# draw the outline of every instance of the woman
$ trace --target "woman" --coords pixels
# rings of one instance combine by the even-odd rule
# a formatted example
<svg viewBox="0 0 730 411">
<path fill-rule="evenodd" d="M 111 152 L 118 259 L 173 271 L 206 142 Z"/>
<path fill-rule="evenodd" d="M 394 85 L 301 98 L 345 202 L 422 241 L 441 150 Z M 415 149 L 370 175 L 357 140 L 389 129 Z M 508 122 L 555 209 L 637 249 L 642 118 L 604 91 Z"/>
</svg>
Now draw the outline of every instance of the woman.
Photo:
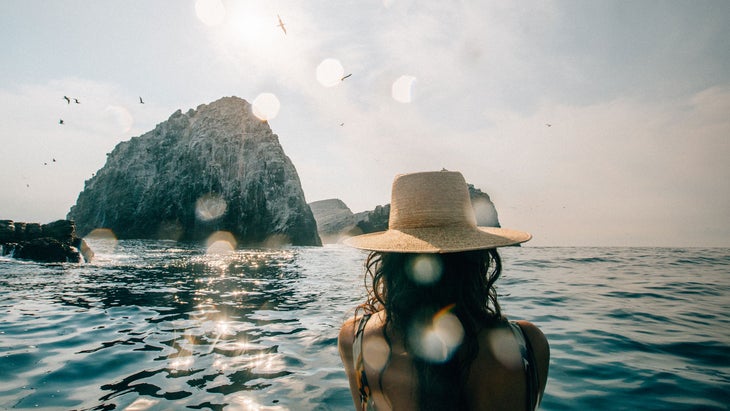
<svg viewBox="0 0 730 411">
<path fill-rule="evenodd" d="M 494 285 L 501 272 L 501 260 L 495 248 L 527 242 L 532 236 L 526 232 L 496 228 L 477 227 L 465 180 L 459 172 L 440 171 L 398 175 L 393 182 L 389 226 L 387 231 L 349 238 L 345 244 L 371 251 L 365 265 L 372 282 L 368 286 L 368 299 L 341 328 L 338 345 L 356 407 L 363 410 L 534 410 L 538 405 L 547 381 L 549 358 L 549 348 L 546 338 L 537 327 L 526 321 L 510 322 L 501 314 Z"/>
</svg>

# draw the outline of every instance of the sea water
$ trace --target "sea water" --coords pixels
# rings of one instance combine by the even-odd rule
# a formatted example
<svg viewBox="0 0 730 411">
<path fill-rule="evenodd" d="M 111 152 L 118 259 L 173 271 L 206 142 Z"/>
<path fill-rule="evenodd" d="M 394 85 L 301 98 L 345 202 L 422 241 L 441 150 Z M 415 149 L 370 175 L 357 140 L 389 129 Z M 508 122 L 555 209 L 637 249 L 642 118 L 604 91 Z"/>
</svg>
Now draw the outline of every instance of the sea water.
<svg viewBox="0 0 730 411">
<path fill-rule="evenodd" d="M 45 264 L 0 258 L 0 409 L 151 410 L 183 409 L 230 410 L 346 410 L 354 409 L 335 343 L 340 325 L 364 299 L 363 252 L 339 246 L 239 250 L 229 253 L 207 253 L 201 245 L 158 241 L 92 241 L 97 256 L 90 264 Z M 503 311 L 512 319 L 528 319 L 542 328 L 551 345 L 550 375 L 541 410 L 727 410 L 730 396 L 730 249 L 671 248 L 547 248 L 527 246 L 503 249 L 504 272 L 497 286 Z"/>
</svg>

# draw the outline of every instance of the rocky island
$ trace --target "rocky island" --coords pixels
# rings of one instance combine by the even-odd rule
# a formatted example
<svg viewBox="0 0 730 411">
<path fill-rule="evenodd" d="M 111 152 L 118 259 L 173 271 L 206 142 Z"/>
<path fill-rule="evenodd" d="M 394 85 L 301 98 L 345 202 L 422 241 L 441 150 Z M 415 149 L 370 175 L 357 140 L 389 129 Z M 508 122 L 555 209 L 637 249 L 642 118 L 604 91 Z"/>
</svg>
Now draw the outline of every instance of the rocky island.
<svg viewBox="0 0 730 411">
<path fill-rule="evenodd" d="M 84 240 L 76 235 L 75 222 L 66 220 L 58 220 L 47 224 L 18 222 L 11 220 L 0 220 L 0 255 L 42 262 L 90 262 L 94 255 L 93 251 L 89 248 Z"/>
<path fill-rule="evenodd" d="M 179 110 L 149 132 L 119 144 L 108 155 L 106 163 L 85 185 L 76 203 L 69 211 L 67 218 L 76 222 L 76 229 L 83 236 L 98 228 L 110 229 L 117 238 L 193 240 L 203 240 L 215 232 L 224 231 L 232 234 L 239 246 L 321 245 L 314 217 L 305 199 L 296 169 L 285 153 L 268 123 L 255 117 L 248 102 L 238 97 L 226 97 L 185 113 Z"/>
</svg>

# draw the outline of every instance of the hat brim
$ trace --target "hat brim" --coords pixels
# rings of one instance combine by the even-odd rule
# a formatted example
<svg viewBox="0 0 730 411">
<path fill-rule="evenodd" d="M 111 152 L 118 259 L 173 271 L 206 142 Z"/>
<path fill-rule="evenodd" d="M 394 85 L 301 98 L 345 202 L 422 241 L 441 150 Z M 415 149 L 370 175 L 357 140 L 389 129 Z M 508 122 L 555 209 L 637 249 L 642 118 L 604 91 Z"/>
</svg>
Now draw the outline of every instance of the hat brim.
<svg viewBox="0 0 730 411">
<path fill-rule="evenodd" d="M 390 229 L 386 231 L 366 234 L 353 237 L 343 240 L 346 245 L 365 250 L 385 252 L 420 253 L 446 253 L 495 248 L 519 244 L 531 239 L 532 235 L 526 232 L 508 229 L 489 227 L 451 227 L 447 230 L 441 227 L 426 227 L 413 229 Z"/>
</svg>

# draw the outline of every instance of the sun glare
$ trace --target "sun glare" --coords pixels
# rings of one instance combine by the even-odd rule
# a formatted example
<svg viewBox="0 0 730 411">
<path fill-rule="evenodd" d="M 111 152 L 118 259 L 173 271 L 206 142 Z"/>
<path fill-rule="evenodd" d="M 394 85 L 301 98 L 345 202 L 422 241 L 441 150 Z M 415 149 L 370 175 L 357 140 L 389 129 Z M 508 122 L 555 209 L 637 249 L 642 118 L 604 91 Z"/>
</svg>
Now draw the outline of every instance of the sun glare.
<svg viewBox="0 0 730 411">
<path fill-rule="evenodd" d="M 195 9 L 197 17 L 205 24 L 209 26 L 216 26 L 221 24 L 225 20 L 226 12 L 225 8 L 221 0 L 197 0 L 195 4 Z"/>
<path fill-rule="evenodd" d="M 248 52 L 256 54 L 256 56 L 247 55 L 248 58 L 254 57 L 258 58 L 270 56 L 284 44 L 287 36 L 279 25 L 279 18 L 286 18 L 286 16 L 279 17 L 275 9 L 263 2 L 246 2 L 244 3 L 232 3 L 227 11 L 226 28 L 236 45 L 243 48 Z"/>
</svg>

